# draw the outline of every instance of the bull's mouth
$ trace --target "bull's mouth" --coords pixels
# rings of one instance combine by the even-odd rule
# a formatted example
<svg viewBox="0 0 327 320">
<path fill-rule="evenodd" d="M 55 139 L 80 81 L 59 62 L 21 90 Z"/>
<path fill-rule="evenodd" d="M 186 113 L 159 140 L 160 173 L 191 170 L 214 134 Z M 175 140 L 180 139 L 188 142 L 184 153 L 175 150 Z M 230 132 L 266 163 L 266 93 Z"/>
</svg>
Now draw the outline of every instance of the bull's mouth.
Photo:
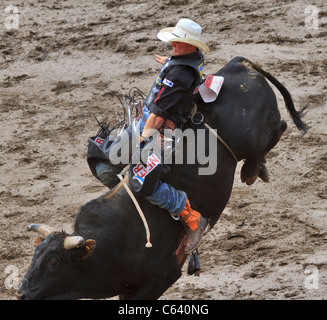
<svg viewBox="0 0 327 320">
<path fill-rule="evenodd" d="M 73 292 L 61 294 L 56 294 L 48 296 L 40 297 L 34 297 L 30 296 L 27 294 L 18 292 L 17 297 L 18 300 L 76 300 L 86 298 L 91 299 L 95 299 L 108 298 L 108 294 L 92 292 Z"/>
<path fill-rule="evenodd" d="M 81 290 L 75 289 L 77 290 L 73 290 L 66 288 L 66 291 L 59 292 L 55 292 L 49 288 L 48 290 L 44 288 L 43 289 L 38 286 L 28 286 L 28 282 L 25 278 L 17 292 L 16 297 L 19 300 L 67 300 L 90 299 L 101 299 L 110 297 L 115 296 L 119 294 L 119 292 L 105 292 Z"/>
<path fill-rule="evenodd" d="M 77 296 L 77 298 L 65 296 L 63 295 L 54 295 L 46 297 L 35 298 L 24 294 L 18 294 L 18 297 L 16 297 L 20 300 L 74 300 L 79 298 Z"/>
</svg>

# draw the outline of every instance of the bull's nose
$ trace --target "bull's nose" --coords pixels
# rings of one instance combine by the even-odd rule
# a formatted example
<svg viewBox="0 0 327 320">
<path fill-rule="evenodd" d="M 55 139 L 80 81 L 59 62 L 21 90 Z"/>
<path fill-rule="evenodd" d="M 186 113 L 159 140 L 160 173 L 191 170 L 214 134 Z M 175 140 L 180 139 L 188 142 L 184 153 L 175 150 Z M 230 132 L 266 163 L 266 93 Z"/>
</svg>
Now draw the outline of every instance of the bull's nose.
<svg viewBox="0 0 327 320">
<path fill-rule="evenodd" d="M 26 298 L 25 294 L 21 294 L 19 292 L 16 296 L 18 300 L 26 300 Z"/>
<path fill-rule="evenodd" d="M 19 288 L 18 289 L 16 294 L 16 298 L 20 300 L 29 300 L 29 290 L 27 284 L 28 286 L 28 282 L 25 277 L 20 284 Z"/>
<path fill-rule="evenodd" d="M 23 285 L 24 281 L 20 284 L 20 288 L 19 286 L 16 296 L 17 299 L 22 300 L 26 300 L 26 296 L 24 292 L 25 290 L 23 289 Z"/>
</svg>

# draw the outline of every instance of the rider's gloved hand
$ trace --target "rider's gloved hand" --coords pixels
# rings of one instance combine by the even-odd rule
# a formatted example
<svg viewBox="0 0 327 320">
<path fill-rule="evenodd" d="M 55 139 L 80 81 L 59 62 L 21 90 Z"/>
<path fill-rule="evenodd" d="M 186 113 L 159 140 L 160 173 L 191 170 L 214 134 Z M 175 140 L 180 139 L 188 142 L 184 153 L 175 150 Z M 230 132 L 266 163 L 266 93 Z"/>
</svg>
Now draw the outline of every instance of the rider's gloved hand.
<svg viewBox="0 0 327 320">
<path fill-rule="evenodd" d="M 141 134 L 140 133 L 139 142 L 139 146 L 141 150 L 143 149 L 146 144 L 149 140 L 149 138 L 145 137 Z"/>
</svg>

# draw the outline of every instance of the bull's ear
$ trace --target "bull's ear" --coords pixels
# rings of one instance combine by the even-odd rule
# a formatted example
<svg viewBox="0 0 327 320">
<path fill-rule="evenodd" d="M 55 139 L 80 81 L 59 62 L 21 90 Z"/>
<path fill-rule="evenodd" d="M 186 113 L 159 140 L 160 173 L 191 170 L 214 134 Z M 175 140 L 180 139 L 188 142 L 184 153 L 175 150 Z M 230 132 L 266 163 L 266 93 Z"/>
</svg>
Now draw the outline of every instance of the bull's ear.
<svg viewBox="0 0 327 320">
<path fill-rule="evenodd" d="M 85 250 L 84 251 L 84 254 L 82 258 L 82 260 L 86 260 L 93 252 L 95 249 L 96 245 L 96 241 L 92 239 L 87 239 L 81 249 Z"/>
<path fill-rule="evenodd" d="M 33 242 L 34 246 L 38 246 L 44 239 L 43 237 L 35 237 L 34 241 Z"/>
</svg>

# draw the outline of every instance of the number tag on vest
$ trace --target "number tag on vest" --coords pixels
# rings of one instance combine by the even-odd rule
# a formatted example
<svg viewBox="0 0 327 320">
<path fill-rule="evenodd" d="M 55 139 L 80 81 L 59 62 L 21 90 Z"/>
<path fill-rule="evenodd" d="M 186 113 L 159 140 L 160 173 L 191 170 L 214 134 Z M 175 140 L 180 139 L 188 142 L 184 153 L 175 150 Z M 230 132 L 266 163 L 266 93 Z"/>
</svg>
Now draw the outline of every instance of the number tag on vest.
<svg viewBox="0 0 327 320">
<path fill-rule="evenodd" d="M 144 166 L 141 162 L 136 165 L 133 169 L 133 173 L 134 173 L 133 179 L 135 179 L 140 182 L 141 186 L 144 182 L 144 180 L 147 175 L 156 167 L 161 163 L 160 159 L 153 153 L 148 157 L 147 161 L 147 165 L 145 168 Z"/>
<path fill-rule="evenodd" d="M 224 81 L 224 77 L 218 76 L 208 75 L 203 83 L 199 86 L 198 90 L 202 98 L 205 103 L 209 103 L 215 100 L 217 97 L 222 87 Z"/>
</svg>

